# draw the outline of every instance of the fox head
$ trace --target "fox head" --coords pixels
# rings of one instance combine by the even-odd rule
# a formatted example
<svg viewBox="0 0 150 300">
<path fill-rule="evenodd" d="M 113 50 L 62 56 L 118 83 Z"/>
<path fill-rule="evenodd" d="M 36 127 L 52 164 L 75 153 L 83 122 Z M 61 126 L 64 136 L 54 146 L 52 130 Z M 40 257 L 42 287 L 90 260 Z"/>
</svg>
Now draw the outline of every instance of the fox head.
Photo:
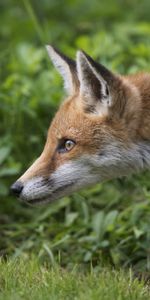
<svg viewBox="0 0 150 300">
<path fill-rule="evenodd" d="M 51 202 L 62 197 L 70 194 L 75 191 L 105 180 L 126 175 L 133 171 L 137 170 L 143 166 L 143 162 L 140 158 L 139 147 L 137 142 L 141 103 L 138 89 L 127 77 L 114 74 L 106 68 L 92 59 L 92 58 L 82 51 L 77 52 L 76 62 L 63 54 L 51 46 L 47 46 L 48 53 L 53 63 L 63 77 L 65 87 L 68 93 L 68 97 L 61 105 L 52 122 L 48 131 L 46 144 L 41 155 L 25 173 L 13 184 L 12 189 L 17 196 L 22 200 L 30 204 L 34 204 Z"/>
</svg>

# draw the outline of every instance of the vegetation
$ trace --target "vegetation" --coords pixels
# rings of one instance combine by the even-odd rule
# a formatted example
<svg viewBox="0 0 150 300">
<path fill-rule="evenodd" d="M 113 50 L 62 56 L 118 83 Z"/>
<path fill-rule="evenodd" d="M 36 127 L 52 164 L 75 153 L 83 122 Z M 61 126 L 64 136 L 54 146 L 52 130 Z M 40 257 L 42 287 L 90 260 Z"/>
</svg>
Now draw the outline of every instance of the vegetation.
<svg viewBox="0 0 150 300">
<path fill-rule="evenodd" d="M 132 272 L 130 271 L 126 274 L 122 271 L 109 270 L 104 268 L 99 275 L 91 269 L 88 273 L 84 274 L 80 272 L 75 268 L 69 272 L 56 266 L 50 269 L 47 265 L 40 266 L 37 259 L 33 258 L 29 261 L 26 259 L 20 259 L 8 261 L 7 264 L 2 262 L 0 264 L 1 283 L 0 298 L 1 300 L 5 299 L 10 300 L 22 299 L 23 300 L 29 299 L 36 300 L 77 300 L 85 300 L 89 299 L 96 300 L 107 300 L 111 299 L 120 300 L 149 300 L 150 295 L 149 288 L 141 282 L 133 278 Z"/>
<path fill-rule="evenodd" d="M 105 271 L 105 266 L 110 265 L 116 267 L 130 267 L 141 272 L 150 270 L 150 176 L 148 172 L 130 177 L 111 181 L 62 199 L 55 204 L 42 207 L 32 208 L 20 203 L 9 194 L 9 187 L 40 153 L 44 145 L 49 124 L 60 102 L 64 97 L 61 79 L 50 63 L 44 45 L 51 42 L 73 58 L 77 49 L 82 48 L 99 61 L 114 71 L 122 73 L 134 73 L 140 71 L 150 71 L 150 0 L 134 0 L 80 1 L 76 0 L 54 1 L 43 0 L 42 2 L 33 0 L 6 0 L 0 2 L 0 75 L 1 79 L 0 100 L 0 221 L 0 255 L 5 258 L 29 257 L 34 253 L 43 263 L 49 262 L 53 265 L 57 263 L 62 267 L 72 269 L 75 264 L 81 265 L 85 269 L 92 265 L 95 270 L 100 270 L 104 267 L 101 277 L 101 283 L 99 287 L 99 277 L 95 277 L 91 280 L 90 274 L 82 280 L 83 286 L 76 281 L 77 273 L 59 273 L 57 269 L 55 276 L 53 270 L 45 273 L 32 262 L 23 269 L 24 263 L 20 260 L 18 265 L 14 261 L 6 263 L 1 263 L 1 277 L 0 281 L 4 289 L 2 299 L 14 299 L 10 295 L 12 287 L 20 294 L 22 289 L 22 299 L 27 299 L 31 289 L 31 285 L 38 286 L 35 290 L 32 298 L 47 299 L 47 294 L 52 287 L 54 299 L 65 299 L 65 290 L 61 298 L 56 276 L 58 275 L 58 282 L 63 286 L 69 284 L 68 291 L 74 296 L 76 287 L 80 286 L 78 299 L 87 299 L 86 294 L 94 293 L 91 289 L 91 285 L 96 285 L 96 295 L 102 295 L 100 299 L 105 299 L 105 293 L 111 294 L 116 292 L 118 299 L 137 299 L 135 295 L 139 293 L 139 299 L 148 299 L 144 288 L 134 280 L 131 284 L 132 298 L 124 280 L 124 274 L 113 271 Z M 54 274 L 54 278 L 46 293 L 45 288 Z M 110 289 L 105 290 L 109 279 Z M 119 290 L 121 296 L 126 291 L 127 297 L 119 296 Z M 16 281 L 10 279 L 16 273 Z M 38 287 L 42 288 L 38 297 Z M 70 284 L 67 280 L 71 276 Z M 25 277 L 25 282 L 20 280 Z M 114 286 L 116 281 L 116 290 Z"/>
</svg>

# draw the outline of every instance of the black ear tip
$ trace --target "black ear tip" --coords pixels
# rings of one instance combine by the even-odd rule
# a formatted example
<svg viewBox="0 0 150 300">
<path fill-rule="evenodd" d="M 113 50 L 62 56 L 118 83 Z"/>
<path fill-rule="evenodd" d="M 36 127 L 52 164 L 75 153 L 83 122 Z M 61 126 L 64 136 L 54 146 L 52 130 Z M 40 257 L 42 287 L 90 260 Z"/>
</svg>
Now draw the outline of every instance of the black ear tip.
<svg viewBox="0 0 150 300">
<path fill-rule="evenodd" d="M 45 47 L 49 53 L 49 51 L 51 51 L 55 52 L 59 54 L 60 53 L 59 49 L 57 49 L 54 45 L 50 44 L 46 44 Z"/>
<path fill-rule="evenodd" d="M 86 53 L 82 50 L 78 50 L 77 53 L 76 58 L 77 56 L 77 64 L 79 62 L 81 64 L 87 63 L 88 61 L 88 59 Z"/>
<path fill-rule="evenodd" d="M 77 56 L 86 57 L 87 54 L 86 54 L 84 50 L 80 49 L 77 51 Z"/>
<path fill-rule="evenodd" d="M 82 62 L 90 63 L 91 65 L 95 65 L 96 62 L 94 61 L 92 57 L 87 54 L 84 50 L 78 50 L 77 53 L 77 61 Z"/>
<path fill-rule="evenodd" d="M 76 70 L 76 64 L 74 60 L 67 56 L 63 53 L 57 48 L 51 45 L 45 45 L 47 51 L 50 58 L 53 62 L 53 63 L 56 67 L 57 63 L 57 61 L 56 63 L 57 59 L 61 58 L 60 59 L 68 64 L 70 68 L 73 68 L 71 69 Z M 59 70 L 59 67 L 58 68 Z"/>
<path fill-rule="evenodd" d="M 46 46 L 45 44 L 45 47 L 49 55 L 53 54 L 52 53 L 56 52 L 54 47 L 51 45 L 47 44 Z"/>
</svg>

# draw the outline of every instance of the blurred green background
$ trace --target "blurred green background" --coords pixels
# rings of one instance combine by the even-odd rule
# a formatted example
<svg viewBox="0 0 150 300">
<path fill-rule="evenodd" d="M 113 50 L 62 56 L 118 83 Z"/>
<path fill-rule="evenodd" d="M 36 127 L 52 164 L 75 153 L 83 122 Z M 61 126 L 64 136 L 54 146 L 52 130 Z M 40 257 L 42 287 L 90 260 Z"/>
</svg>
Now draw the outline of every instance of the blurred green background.
<svg viewBox="0 0 150 300">
<path fill-rule="evenodd" d="M 65 198 L 55 204 L 43 207 L 33 208 L 20 204 L 18 200 L 9 195 L 9 187 L 34 160 L 41 152 L 45 142 L 48 127 L 53 116 L 65 94 L 62 87 L 62 80 L 49 61 L 44 45 L 50 42 L 72 57 L 74 57 L 77 49 L 82 48 L 99 61 L 115 72 L 126 73 L 134 73 L 140 71 L 150 71 L 150 0 L 128 0 L 84 1 L 74 0 L 45 0 L 41 1 L 29 0 L 0 0 L 0 76 L 1 80 L 0 97 L 0 255 L 5 257 L 36 254 L 43 260 L 50 260 L 52 264 L 58 262 L 63 266 L 69 267 L 75 264 L 80 264 L 85 267 L 91 264 L 97 268 L 109 263 L 116 267 L 132 265 L 136 270 L 150 270 L 150 176 L 149 172 L 134 176 L 101 184 L 89 189 Z"/>
</svg>

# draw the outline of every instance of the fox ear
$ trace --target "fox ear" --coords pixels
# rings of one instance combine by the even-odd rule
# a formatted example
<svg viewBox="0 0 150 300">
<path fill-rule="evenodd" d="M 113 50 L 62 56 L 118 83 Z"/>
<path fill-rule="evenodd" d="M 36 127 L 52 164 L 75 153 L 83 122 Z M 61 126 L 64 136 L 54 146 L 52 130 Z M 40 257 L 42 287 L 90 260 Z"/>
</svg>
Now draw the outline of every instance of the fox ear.
<svg viewBox="0 0 150 300">
<path fill-rule="evenodd" d="M 78 51 L 77 54 L 77 68 L 78 76 L 80 84 L 80 95 L 81 95 L 84 102 L 84 107 L 87 112 L 92 112 L 96 114 L 107 113 L 109 107 L 113 105 L 112 101 L 111 88 L 112 83 L 115 77 L 112 73 L 103 66 L 94 61 L 93 59 L 84 52 L 82 51 Z"/>
<path fill-rule="evenodd" d="M 57 69 L 63 78 L 64 80 L 64 86 L 68 93 L 71 94 L 75 92 L 79 84 L 77 74 L 76 68 L 76 64 L 74 60 L 70 59 L 70 58 L 63 54 L 58 50 L 50 45 L 46 45 L 46 48 L 48 52 L 48 54 L 52 61 L 54 65 Z"/>
</svg>

